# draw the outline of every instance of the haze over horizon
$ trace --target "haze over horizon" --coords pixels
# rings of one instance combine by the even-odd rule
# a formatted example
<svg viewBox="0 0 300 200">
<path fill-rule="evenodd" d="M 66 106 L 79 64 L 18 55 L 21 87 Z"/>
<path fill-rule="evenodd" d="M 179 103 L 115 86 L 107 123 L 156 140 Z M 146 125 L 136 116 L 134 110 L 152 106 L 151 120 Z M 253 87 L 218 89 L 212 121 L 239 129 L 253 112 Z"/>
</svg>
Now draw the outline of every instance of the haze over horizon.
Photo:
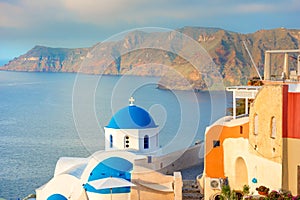
<svg viewBox="0 0 300 200">
<path fill-rule="evenodd" d="M 234 0 L 218 0 L 202 1 L 194 0 L 188 1 L 172 0 L 155 0 L 151 1 L 129 0 L 117 0 L 113 1 L 105 0 L 87 0 L 83 1 L 77 0 L 54 0 L 50 1 L 42 0 L 0 0 L 0 42 L 1 46 L 0 51 L 0 66 L 4 62 L 25 53 L 30 49 L 36 45 L 40 45 L 52 47 L 63 47 L 68 48 L 89 47 L 114 35 L 130 29 L 146 27 L 159 27 L 171 29 L 181 28 L 185 26 L 208 27 L 214 27 L 242 33 L 250 33 L 262 29 L 270 29 L 282 27 L 293 29 L 299 29 L 300 27 L 298 20 L 300 17 L 300 1 L 296 0 L 286 0 L 288 1 L 275 0 L 271 2 L 268 0 L 247 0 L 238 2 Z"/>
</svg>

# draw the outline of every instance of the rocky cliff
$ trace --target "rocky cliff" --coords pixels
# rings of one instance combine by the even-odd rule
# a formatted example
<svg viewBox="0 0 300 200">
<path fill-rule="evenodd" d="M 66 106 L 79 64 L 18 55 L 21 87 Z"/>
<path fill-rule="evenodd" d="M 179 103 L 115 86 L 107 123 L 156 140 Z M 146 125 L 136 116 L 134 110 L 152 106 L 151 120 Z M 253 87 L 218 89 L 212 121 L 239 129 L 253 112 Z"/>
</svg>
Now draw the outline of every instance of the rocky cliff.
<svg viewBox="0 0 300 200">
<path fill-rule="evenodd" d="M 175 89 L 187 89 L 183 82 L 175 74 L 162 70 L 165 65 L 173 68 L 187 79 L 192 84 L 195 89 L 201 89 L 205 88 L 202 75 L 186 60 L 177 54 L 163 50 L 147 48 L 133 51 L 123 54 L 120 53 L 119 49 L 124 48 L 128 48 L 133 45 L 138 45 L 145 46 L 152 41 L 157 41 L 163 46 L 167 39 L 170 39 L 170 32 L 156 33 L 148 33 L 139 31 L 135 31 L 130 33 L 120 41 L 112 41 L 96 45 L 90 48 L 67 49 L 65 48 L 53 48 L 40 46 L 36 46 L 25 54 L 16 58 L 0 68 L 3 70 L 28 71 L 55 72 L 76 72 L 79 70 L 84 73 L 99 74 L 99 73 L 116 75 L 127 74 L 143 76 L 159 76 L 163 77 L 161 82 L 164 87 Z M 252 65 L 243 43 L 245 41 L 261 74 L 263 74 L 264 50 L 281 49 L 298 49 L 300 41 L 300 30 L 293 30 L 281 28 L 269 30 L 260 30 L 254 33 L 242 34 L 221 29 L 215 28 L 185 27 L 177 30 L 180 32 L 189 36 L 202 45 L 212 58 L 216 65 L 218 70 L 222 76 L 225 85 L 232 85 L 245 83 L 247 79 L 257 75 Z M 97 48 L 98 45 L 103 53 L 99 59 L 95 60 L 91 59 L 89 63 L 84 63 L 90 55 L 91 50 Z M 276 67 L 273 70 L 275 74 L 282 67 L 281 58 L 275 58 L 272 64 Z M 290 62 L 291 66 L 295 66 L 295 61 L 292 55 Z M 182 50 L 189 48 L 183 45 Z M 80 69 L 81 65 L 85 67 Z"/>
<path fill-rule="evenodd" d="M 82 61 L 86 56 L 89 48 L 68 49 L 66 48 L 53 48 L 41 46 L 36 46 L 25 54 L 18 57 L 12 60 L 7 64 L 0 68 L 7 70 L 20 71 L 39 72 L 77 72 L 78 69 Z"/>
</svg>

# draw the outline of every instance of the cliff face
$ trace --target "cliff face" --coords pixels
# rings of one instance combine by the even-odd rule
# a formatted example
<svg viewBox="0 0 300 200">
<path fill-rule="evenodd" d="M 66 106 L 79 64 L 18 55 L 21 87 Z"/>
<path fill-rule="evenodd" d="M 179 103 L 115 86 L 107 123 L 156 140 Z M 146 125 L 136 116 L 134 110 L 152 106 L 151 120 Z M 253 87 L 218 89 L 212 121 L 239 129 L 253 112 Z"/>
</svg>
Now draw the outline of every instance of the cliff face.
<svg viewBox="0 0 300 200">
<path fill-rule="evenodd" d="M 163 70 L 163 66 L 170 66 L 185 77 L 192 84 L 195 89 L 201 89 L 206 88 L 201 75 L 195 70 L 190 63 L 178 55 L 163 50 L 151 49 L 144 49 L 134 51 L 121 55 L 119 48 L 129 48 L 130 46 L 137 45 L 145 46 L 152 41 L 157 41 L 163 45 L 170 37 L 171 33 L 167 32 L 161 33 L 147 33 L 139 31 L 129 33 L 122 41 L 102 43 L 100 46 L 105 53 L 97 60 L 87 66 L 82 65 L 83 60 L 89 56 L 88 52 L 94 47 L 88 48 L 69 49 L 61 48 L 53 48 L 37 46 L 32 49 L 25 54 L 11 61 L 0 69 L 6 70 L 25 71 L 58 72 L 77 72 L 81 65 L 85 67 L 81 69 L 81 72 L 86 73 L 96 74 L 100 73 L 117 75 L 130 73 L 131 75 L 148 76 L 162 76 L 161 82 L 165 87 L 175 89 L 187 89 L 183 82 L 176 77 L 176 74 Z M 263 73 L 263 68 L 264 54 L 265 50 L 282 49 L 298 49 L 300 40 L 300 30 L 291 30 L 282 28 L 269 30 L 261 30 L 254 33 L 244 34 L 237 33 L 215 28 L 186 27 L 177 30 L 187 35 L 202 45 L 212 58 L 224 80 L 224 85 L 232 85 L 245 83 L 247 79 L 257 75 L 252 65 L 243 43 L 244 40 L 252 56 L 259 69 L 261 76 Z M 273 70 L 275 74 L 281 68 L 283 63 L 278 62 L 283 58 L 275 58 L 272 64 L 276 67 Z M 295 66 L 296 63 L 292 57 L 290 61 L 291 67 Z M 114 60 L 108 66 L 104 66 L 110 59 Z M 182 50 L 189 48 L 181 46 Z M 140 70 L 133 70 L 138 67 Z"/>
<path fill-rule="evenodd" d="M 85 58 L 89 48 L 68 49 L 66 48 L 53 48 L 40 46 L 36 46 L 25 54 L 18 57 L 12 60 L 7 64 L 2 67 L 2 69 L 15 71 L 44 72 L 76 72 L 78 69 L 83 59 Z"/>
</svg>

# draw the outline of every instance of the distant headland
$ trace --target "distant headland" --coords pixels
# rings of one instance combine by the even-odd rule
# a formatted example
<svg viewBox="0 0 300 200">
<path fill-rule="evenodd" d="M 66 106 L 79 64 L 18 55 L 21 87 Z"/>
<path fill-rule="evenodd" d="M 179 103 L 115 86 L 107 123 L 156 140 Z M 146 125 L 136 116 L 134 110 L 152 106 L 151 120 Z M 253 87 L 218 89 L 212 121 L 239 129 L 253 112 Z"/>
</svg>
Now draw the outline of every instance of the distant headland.
<svg viewBox="0 0 300 200">
<path fill-rule="evenodd" d="M 256 65 L 262 75 L 264 55 L 265 50 L 284 49 L 298 49 L 300 42 L 300 30 L 282 28 L 267 30 L 260 30 L 253 33 L 243 34 L 217 28 L 189 27 L 185 27 L 176 30 L 187 35 L 202 45 L 202 47 L 206 50 L 213 60 L 224 81 L 224 86 L 245 84 L 250 77 L 257 76 L 243 43 L 245 41 Z M 146 65 L 149 63 L 155 63 L 160 65 L 171 66 L 181 73 L 191 84 L 195 90 L 202 90 L 206 88 L 203 78 L 191 64 L 180 56 L 170 52 L 154 49 L 143 49 L 138 51 L 134 51 L 124 55 L 119 55 L 117 43 L 112 42 L 105 42 L 100 45 L 107 50 L 106 57 L 100 59 L 106 59 L 113 57 L 114 61 L 100 74 L 121 75 L 125 74 L 132 69 L 139 66 L 144 65 L 143 69 L 138 70 L 132 75 L 145 76 L 158 76 L 162 77 L 161 82 L 164 87 L 173 89 L 186 90 L 185 86 L 171 74 L 163 74 L 159 68 L 154 69 Z M 35 72 L 77 72 L 79 69 L 83 60 L 88 56 L 88 52 L 94 47 L 69 49 L 67 48 L 54 48 L 42 46 L 36 46 L 24 54 L 10 61 L 0 68 L 0 70 Z M 145 43 L 150 40 L 156 39 L 163 34 L 171 34 L 168 32 L 160 33 L 150 32 L 134 31 L 129 33 L 122 41 L 122 45 L 133 45 L 133 43 Z M 91 74 L 99 74 L 99 71 L 87 67 L 86 69 L 81 69 L 81 72 Z M 275 65 L 278 61 L 274 59 Z"/>
</svg>

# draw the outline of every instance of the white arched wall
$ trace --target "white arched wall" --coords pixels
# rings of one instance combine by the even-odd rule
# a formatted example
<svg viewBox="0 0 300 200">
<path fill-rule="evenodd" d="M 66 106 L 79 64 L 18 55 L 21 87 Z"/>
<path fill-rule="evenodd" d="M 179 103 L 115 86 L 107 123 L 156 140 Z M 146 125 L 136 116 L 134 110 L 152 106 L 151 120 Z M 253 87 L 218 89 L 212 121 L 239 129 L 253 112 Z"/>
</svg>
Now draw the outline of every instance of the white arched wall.
<svg viewBox="0 0 300 200">
<path fill-rule="evenodd" d="M 261 156 L 257 156 L 249 152 L 249 148 L 253 148 L 249 144 L 249 140 L 242 138 L 229 138 L 223 141 L 224 153 L 224 168 L 225 176 L 228 176 L 230 186 L 234 189 L 238 190 L 242 190 L 241 185 L 248 184 L 250 187 L 250 192 L 256 193 L 255 188 L 261 185 L 267 186 L 272 190 L 279 190 L 282 186 L 282 165 L 278 163 L 262 157 Z M 236 181 L 240 179 L 236 176 L 240 176 L 240 174 L 236 174 L 236 163 L 239 158 L 243 160 L 248 173 L 248 183 L 237 183 Z M 251 179 L 255 178 L 259 181 L 257 183 L 253 183 Z"/>
<path fill-rule="evenodd" d="M 86 165 L 89 161 L 89 158 L 84 158 L 66 157 L 60 157 L 56 164 L 54 175 L 54 177 L 59 175 L 61 174 L 65 174 L 69 172 L 70 170 L 78 168 L 78 167 Z"/>
<path fill-rule="evenodd" d="M 37 200 L 47 200 L 48 197 L 54 194 L 60 194 L 64 196 L 69 199 L 79 199 L 83 192 L 85 192 L 82 185 L 83 183 L 77 178 L 71 175 L 67 174 L 63 174 L 57 176 L 53 178 L 45 185 L 37 189 L 36 188 L 36 192 Z"/>
</svg>

